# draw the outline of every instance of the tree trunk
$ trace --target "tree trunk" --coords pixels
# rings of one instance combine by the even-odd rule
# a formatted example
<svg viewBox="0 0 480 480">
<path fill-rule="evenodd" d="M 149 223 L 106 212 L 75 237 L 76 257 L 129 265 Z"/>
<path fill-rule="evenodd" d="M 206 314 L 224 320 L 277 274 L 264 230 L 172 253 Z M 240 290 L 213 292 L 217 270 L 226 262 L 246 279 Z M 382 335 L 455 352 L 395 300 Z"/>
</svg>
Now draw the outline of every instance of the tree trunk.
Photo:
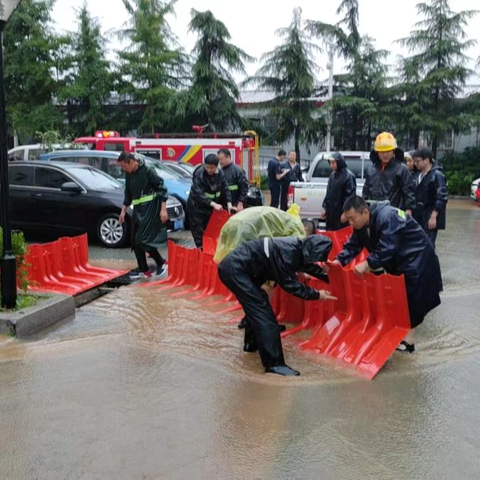
<svg viewBox="0 0 480 480">
<path fill-rule="evenodd" d="M 437 154 L 438 144 L 438 139 L 436 135 L 433 137 L 432 146 L 433 157 L 436 158 Z"/>
<path fill-rule="evenodd" d="M 298 163 L 300 164 L 301 157 L 300 159 L 300 147 L 299 140 L 300 134 L 298 125 L 295 129 L 295 148 L 297 164 Z"/>
</svg>

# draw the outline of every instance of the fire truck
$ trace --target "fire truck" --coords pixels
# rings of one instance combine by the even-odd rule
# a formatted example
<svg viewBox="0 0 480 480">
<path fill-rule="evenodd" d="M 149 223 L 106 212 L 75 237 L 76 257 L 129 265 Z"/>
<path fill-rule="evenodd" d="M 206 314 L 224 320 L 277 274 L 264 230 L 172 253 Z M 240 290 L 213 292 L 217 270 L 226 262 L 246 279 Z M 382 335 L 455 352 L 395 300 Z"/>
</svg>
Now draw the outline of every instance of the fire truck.
<svg viewBox="0 0 480 480">
<path fill-rule="evenodd" d="M 218 133 L 204 133 L 200 127 L 194 127 L 198 133 L 188 134 L 156 134 L 149 137 L 121 137 L 117 131 L 97 131 L 93 137 L 79 137 L 72 143 L 86 145 L 90 150 L 123 151 L 141 154 L 159 160 L 171 160 L 181 162 L 187 162 L 193 165 L 202 164 L 207 155 L 218 152 L 220 148 L 226 148 L 230 151 L 232 159 L 237 165 L 241 166 L 246 173 L 251 183 L 255 184 L 260 188 L 259 136 L 253 131 L 247 131 L 242 134 Z"/>
</svg>

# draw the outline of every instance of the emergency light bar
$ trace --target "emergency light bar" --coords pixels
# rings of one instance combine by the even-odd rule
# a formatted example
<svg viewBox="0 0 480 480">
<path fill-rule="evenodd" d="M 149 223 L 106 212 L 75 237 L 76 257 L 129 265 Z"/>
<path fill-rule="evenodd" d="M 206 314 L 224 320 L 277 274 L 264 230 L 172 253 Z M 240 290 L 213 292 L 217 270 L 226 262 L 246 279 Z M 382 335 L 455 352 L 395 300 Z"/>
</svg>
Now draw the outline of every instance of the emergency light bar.
<svg viewBox="0 0 480 480">
<path fill-rule="evenodd" d="M 116 137 L 120 137 L 120 135 L 118 132 L 114 131 L 99 131 L 95 132 L 95 137 L 98 138 L 105 138 Z"/>
</svg>

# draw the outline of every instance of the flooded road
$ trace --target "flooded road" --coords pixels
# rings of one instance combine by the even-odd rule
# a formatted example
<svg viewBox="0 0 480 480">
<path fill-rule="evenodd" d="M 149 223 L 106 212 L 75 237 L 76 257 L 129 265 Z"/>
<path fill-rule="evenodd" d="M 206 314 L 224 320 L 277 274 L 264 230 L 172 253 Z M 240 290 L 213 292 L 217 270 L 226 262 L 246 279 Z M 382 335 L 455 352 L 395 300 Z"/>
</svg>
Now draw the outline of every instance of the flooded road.
<svg viewBox="0 0 480 480">
<path fill-rule="evenodd" d="M 132 287 L 123 288 L 79 310 L 75 319 L 66 321 L 26 341 L 0 338 L 0 419 L 1 479 L 113 479 L 243 479 L 388 480 L 480 478 L 480 416 L 477 409 L 480 404 L 480 273 L 480 212 L 468 202 L 451 202 L 448 217 L 448 230 L 439 234 L 438 247 L 445 283 L 442 305 L 430 315 L 420 329 L 417 340 L 418 352 L 412 355 L 396 353 L 371 383 L 349 369 L 323 357 L 299 352 L 295 336 L 284 341 L 287 362 L 301 371 L 302 377 L 288 379 L 264 375 L 257 355 L 242 353 L 242 335 L 234 324 L 239 314 L 219 315 L 202 300 L 191 300 L 191 296 L 171 298 L 171 292 Z M 112 260 L 98 256 L 104 263 Z"/>
</svg>

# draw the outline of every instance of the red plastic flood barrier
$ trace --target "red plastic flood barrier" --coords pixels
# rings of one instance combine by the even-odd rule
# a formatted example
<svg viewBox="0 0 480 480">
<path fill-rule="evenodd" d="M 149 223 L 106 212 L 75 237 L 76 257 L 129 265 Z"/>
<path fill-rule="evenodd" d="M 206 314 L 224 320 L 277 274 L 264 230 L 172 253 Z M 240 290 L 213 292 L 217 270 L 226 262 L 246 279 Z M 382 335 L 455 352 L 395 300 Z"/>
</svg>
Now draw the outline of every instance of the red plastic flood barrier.
<svg viewBox="0 0 480 480">
<path fill-rule="evenodd" d="M 410 324 L 406 294 L 403 276 L 380 275 L 366 274 L 363 279 L 356 277 L 352 271 L 333 266 L 329 272 L 333 293 L 338 299 L 334 315 L 320 328 L 314 331 L 311 339 L 301 344 L 302 349 L 315 351 L 325 354 L 354 366 L 364 373 L 370 379 L 374 377 L 410 330 Z"/>
<path fill-rule="evenodd" d="M 283 332 L 282 334 L 282 338 L 293 335 L 305 330 L 316 329 L 320 328 L 333 314 L 335 310 L 335 302 L 330 300 L 328 301 L 304 301 L 304 312 L 302 320 L 300 324 Z M 307 282 L 308 285 L 317 290 L 325 290 L 330 291 L 331 289 L 330 285 L 324 282 L 314 278 Z"/>
<path fill-rule="evenodd" d="M 303 321 L 305 308 L 305 301 L 288 293 L 279 287 L 275 288 L 272 304 L 272 308 L 276 316 L 279 323 L 292 323 L 299 324 Z"/>
<path fill-rule="evenodd" d="M 203 253 L 213 256 L 215 255 L 217 245 L 221 230 L 225 224 L 231 216 L 229 213 L 224 210 L 219 211 L 213 211 L 203 237 Z"/>
<path fill-rule="evenodd" d="M 86 235 L 72 238 L 62 238 L 54 242 L 41 245 L 30 245 L 26 257 L 28 268 L 28 278 L 32 285 L 31 290 L 61 293 L 75 295 L 83 292 L 124 275 L 128 270 L 122 271 L 92 267 L 88 262 L 88 239 Z"/>
</svg>

